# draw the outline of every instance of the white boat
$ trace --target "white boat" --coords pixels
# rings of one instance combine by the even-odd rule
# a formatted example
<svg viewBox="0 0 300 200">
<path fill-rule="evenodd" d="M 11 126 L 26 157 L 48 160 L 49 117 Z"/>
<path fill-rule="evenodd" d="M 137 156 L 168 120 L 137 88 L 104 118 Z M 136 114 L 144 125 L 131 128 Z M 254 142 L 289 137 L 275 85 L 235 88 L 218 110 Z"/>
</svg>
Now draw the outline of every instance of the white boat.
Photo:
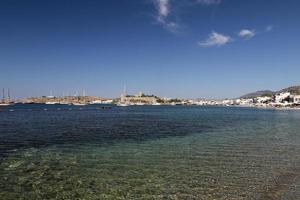
<svg viewBox="0 0 300 200">
<path fill-rule="evenodd" d="M 96 100 L 89 103 L 90 104 L 103 104 L 103 101 L 101 100 Z"/>
<path fill-rule="evenodd" d="M 67 102 L 59 102 L 60 105 L 69 105 L 69 103 Z"/>
<path fill-rule="evenodd" d="M 60 102 L 45 102 L 45 104 L 50 105 L 60 104 L 58 103 Z"/>
<path fill-rule="evenodd" d="M 158 106 L 162 104 L 160 103 L 156 103 L 158 102 L 154 103 L 151 105 Z"/>
<path fill-rule="evenodd" d="M 88 104 L 82 103 L 72 103 L 72 105 L 77 106 L 86 106 Z"/>
<path fill-rule="evenodd" d="M 146 105 L 144 104 L 146 103 L 139 102 L 134 104 L 140 106 Z"/>
<path fill-rule="evenodd" d="M 12 105 L 11 101 L 10 100 L 10 93 L 8 88 L 8 99 L 5 98 L 5 89 L 3 88 L 2 94 L 3 92 L 2 96 L 3 95 L 2 101 L 0 102 L 0 106 L 7 106 Z"/>
<path fill-rule="evenodd" d="M 125 99 L 127 95 L 126 88 L 126 86 L 124 86 L 124 90 L 122 95 L 121 93 L 121 97 L 120 100 L 117 104 L 117 106 L 124 107 L 126 107 L 131 105 L 133 104 L 129 104 L 131 103 L 125 100 L 127 99 Z"/>
<path fill-rule="evenodd" d="M 184 105 L 182 102 L 173 102 L 169 105 L 175 106 Z"/>
<path fill-rule="evenodd" d="M 117 102 L 117 106 L 124 107 L 130 106 L 130 104 L 125 102 L 119 102 L 118 104 Z"/>
</svg>

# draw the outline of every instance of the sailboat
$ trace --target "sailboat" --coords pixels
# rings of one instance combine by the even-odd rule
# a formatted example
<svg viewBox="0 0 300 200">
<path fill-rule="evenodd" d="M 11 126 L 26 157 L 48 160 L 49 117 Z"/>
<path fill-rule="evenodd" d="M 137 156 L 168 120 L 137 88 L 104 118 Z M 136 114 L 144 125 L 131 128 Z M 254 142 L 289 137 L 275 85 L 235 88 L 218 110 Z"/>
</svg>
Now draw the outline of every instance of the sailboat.
<svg viewBox="0 0 300 200">
<path fill-rule="evenodd" d="M 116 104 L 118 105 L 116 106 L 125 107 L 130 106 L 130 104 L 126 102 L 120 102 Z"/>
<path fill-rule="evenodd" d="M 45 102 L 45 104 L 50 105 L 55 105 L 60 103 L 56 101 L 54 101 L 56 97 L 53 95 L 52 90 L 50 90 L 50 96 L 48 96 L 46 97 L 50 99 L 50 101 Z"/>
<path fill-rule="evenodd" d="M 52 102 L 48 101 L 50 102 L 45 102 L 45 104 L 50 105 L 60 104 L 57 102 Z"/>
<path fill-rule="evenodd" d="M 73 104 L 71 105 L 78 106 L 86 106 L 87 105 L 86 100 L 85 90 L 84 92 L 83 90 L 83 94 L 84 102 L 80 102 L 80 99 L 78 95 L 78 102 L 71 103 Z"/>
<path fill-rule="evenodd" d="M 8 91 L 8 95 L 9 99 L 8 102 L 5 98 L 5 90 L 3 87 L 2 94 L 2 98 L 3 96 L 1 103 L 0 101 L 0 106 L 7 106 L 11 105 L 10 101 L 10 97 L 9 90 Z"/>
<path fill-rule="evenodd" d="M 126 86 L 124 86 L 124 90 L 122 95 L 121 93 L 121 98 L 119 102 L 118 101 L 117 106 L 124 107 L 130 106 L 131 104 L 129 102 L 125 101 L 125 97 L 127 96 Z"/>
</svg>

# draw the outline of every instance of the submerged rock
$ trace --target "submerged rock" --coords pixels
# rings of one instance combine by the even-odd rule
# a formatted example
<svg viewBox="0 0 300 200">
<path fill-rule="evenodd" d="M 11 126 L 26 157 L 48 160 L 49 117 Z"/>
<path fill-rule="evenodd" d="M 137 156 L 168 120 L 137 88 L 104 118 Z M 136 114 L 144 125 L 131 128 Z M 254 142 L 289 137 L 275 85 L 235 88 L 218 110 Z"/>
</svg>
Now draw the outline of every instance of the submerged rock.
<svg viewBox="0 0 300 200">
<path fill-rule="evenodd" d="M 9 168 L 17 168 L 23 164 L 23 161 L 14 161 L 13 163 L 9 165 Z"/>
</svg>

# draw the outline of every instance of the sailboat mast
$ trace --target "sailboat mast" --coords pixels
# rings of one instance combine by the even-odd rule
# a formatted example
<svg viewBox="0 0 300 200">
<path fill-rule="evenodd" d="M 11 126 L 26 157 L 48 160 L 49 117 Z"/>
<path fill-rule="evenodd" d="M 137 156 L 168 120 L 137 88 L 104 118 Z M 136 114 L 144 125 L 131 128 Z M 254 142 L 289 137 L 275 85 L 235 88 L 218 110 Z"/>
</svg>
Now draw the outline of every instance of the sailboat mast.
<svg viewBox="0 0 300 200">
<path fill-rule="evenodd" d="M 126 96 L 127 96 L 127 89 L 125 84 L 124 86 L 123 95 Z"/>
<path fill-rule="evenodd" d="M 10 89 L 8 87 L 8 100 L 10 103 Z"/>
<path fill-rule="evenodd" d="M 86 103 L 85 92 L 85 90 L 83 90 L 83 99 L 84 103 Z"/>
<path fill-rule="evenodd" d="M 2 94 L 2 101 L 4 104 L 5 100 L 5 89 L 3 87 Z"/>
</svg>

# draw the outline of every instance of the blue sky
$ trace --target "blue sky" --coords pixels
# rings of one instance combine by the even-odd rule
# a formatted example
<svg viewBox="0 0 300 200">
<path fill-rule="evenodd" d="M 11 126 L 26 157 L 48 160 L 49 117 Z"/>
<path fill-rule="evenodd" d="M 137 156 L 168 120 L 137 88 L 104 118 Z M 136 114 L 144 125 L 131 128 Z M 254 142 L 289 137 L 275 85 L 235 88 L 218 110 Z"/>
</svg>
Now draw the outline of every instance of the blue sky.
<svg viewBox="0 0 300 200">
<path fill-rule="evenodd" d="M 248 92 L 264 89 L 280 89 L 287 86 L 300 84 L 299 38 L 300 32 L 299 15 L 300 1 L 296 0 L 142 0 L 53 0 L 49 1 L 31 0 L 1 0 L 0 8 L 0 87 L 10 88 L 16 98 L 22 97 L 48 95 L 52 90 L 55 95 L 72 94 L 85 90 L 88 95 L 96 95 L 106 97 L 118 97 L 126 84 L 129 93 L 141 91 L 162 96 L 196 98 L 213 98 L 236 97 Z"/>
</svg>

